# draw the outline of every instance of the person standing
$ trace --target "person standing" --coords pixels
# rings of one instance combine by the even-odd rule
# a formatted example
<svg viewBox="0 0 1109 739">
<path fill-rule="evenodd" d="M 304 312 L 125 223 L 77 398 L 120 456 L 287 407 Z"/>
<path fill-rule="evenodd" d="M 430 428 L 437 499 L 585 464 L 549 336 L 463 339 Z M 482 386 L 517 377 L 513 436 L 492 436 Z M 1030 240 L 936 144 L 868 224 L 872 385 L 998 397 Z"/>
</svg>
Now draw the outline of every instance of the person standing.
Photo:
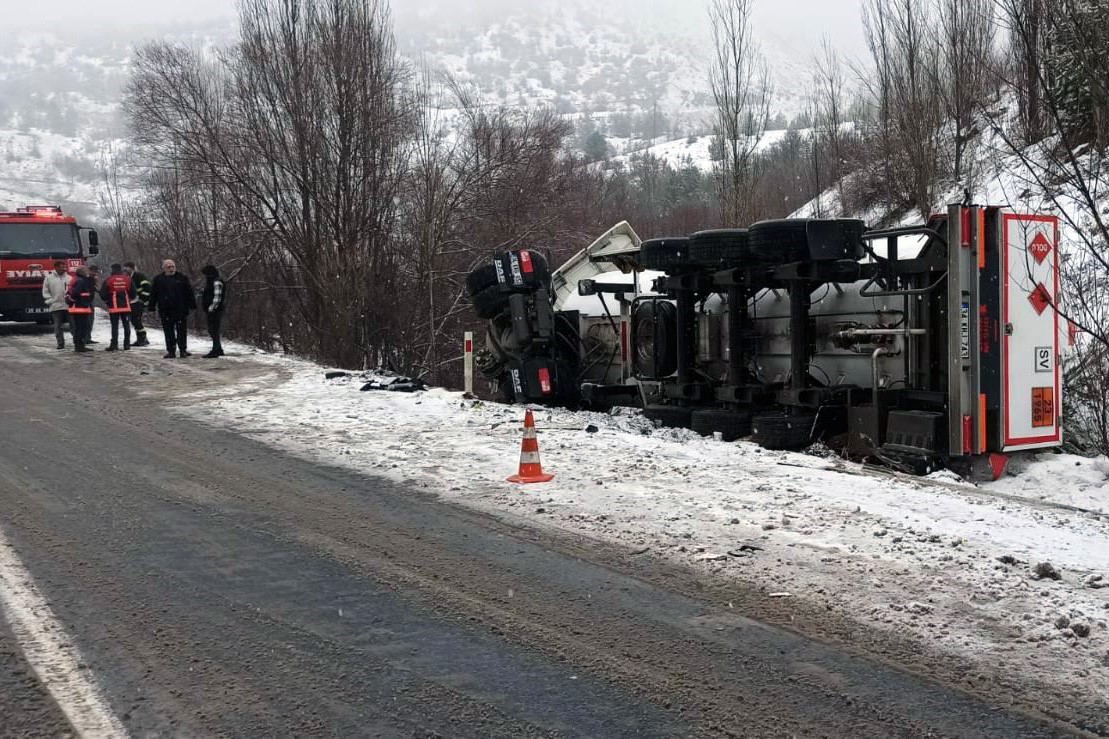
<svg viewBox="0 0 1109 739">
<path fill-rule="evenodd" d="M 166 345 L 165 359 L 190 356 L 187 350 L 187 321 L 189 312 L 196 308 L 196 300 L 190 283 L 187 277 L 177 272 L 175 262 L 167 259 L 163 263 L 163 272 L 155 277 L 152 282 L 149 305 L 152 310 L 156 309 L 160 314 Z"/>
<path fill-rule="evenodd" d="M 221 326 L 227 295 L 226 284 L 220 276 L 217 267 L 210 264 L 201 269 L 207 281 L 202 294 L 201 306 L 206 315 L 208 331 L 213 343 L 211 351 L 203 357 L 207 358 L 218 358 L 224 354 L 221 343 Z"/>
<path fill-rule="evenodd" d="M 71 329 L 76 353 L 82 353 L 92 351 L 86 345 L 86 337 L 89 332 L 93 310 L 93 302 L 95 291 L 95 284 L 86 267 L 82 266 L 78 268 L 73 280 L 70 284 L 66 298 L 71 324 Z"/>
<path fill-rule="evenodd" d="M 123 267 L 119 264 L 112 264 L 110 268 L 111 274 L 105 281 L 100 291 L 100 296 L 107 306 L 111 327 L 111 341 L 105 351 L 115 351 L 119 348 L 118 343 L 119 327 L 122 319 L 124 334 L 123 350 L 130 350 L 131 327 L 130 318 L 132 300 L 135 300 L 135 291 L 131 278 L 123 273 Z"/>
<path fill-rule="evenodd" d="M 63 328 L 68 321 L 68 305 L 66 300 L 70 279 L 65 261 L 59 260 L 54 262 L 54 270 L 45 276 L 43 286 L 43 298 L 46 305 L 46 309 L 50 312 L 53 322 L 55 336 L 57 343 L 57 349 L 61 350 L 65 348 L 65 344 Z"/>
<path fill-rule="evenodd" d="M 100 275 L 101 271 L 98 265 L 93 264 L 87 266 L 88 276 L 92 281 L 93 297 L 94 301 L 100 287 Z M 95 311 L 88 313 L 85 321 L 87 328 L 85 338 L 85 345 L 99 343 L 92 338 L 92 334 L 95 315 Z"/>
<path fill-rule="evenodd" d="M 127 261 L 123 265 L 123 273 L 130 277 L 135 293 L 134 299 L 132 300 L 130 317 L 136 336 L 136 341 L 132 345 L 136 347 L 148 346 L 149 342 L 143 322 L 143 315 L 150 296 L 151 282 L 143 273 L 137 270 L 134 262 Z"/>
</svg>

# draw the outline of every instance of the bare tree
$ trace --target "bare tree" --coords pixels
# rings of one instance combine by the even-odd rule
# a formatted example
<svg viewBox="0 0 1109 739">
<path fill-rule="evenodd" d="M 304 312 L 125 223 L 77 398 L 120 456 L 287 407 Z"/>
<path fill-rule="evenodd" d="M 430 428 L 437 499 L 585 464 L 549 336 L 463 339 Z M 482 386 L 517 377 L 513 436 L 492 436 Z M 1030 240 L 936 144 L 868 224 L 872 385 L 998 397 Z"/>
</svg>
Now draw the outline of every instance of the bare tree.
<svg viewBox="0 0 1109 739">
<path fill-rule="evenodd" d="M 814 114 L 813 149 L 814 173 L 819 192 L 820 179 L 820 159 L 827 158 L 829 165 L 825 174 L 837 189 L 841 208 L 845 208 L 843 180 L 845 173 L 845 164 L 842 125 L 844 121 L 845 110 L 844 89 L 846 82 L 842 64 L 839 55 L 826 35 L 821 41 L 821 50 L 814 58 Z M 820 157 L 822 150 L 826 152 L 826 157 Z"/>
<path fill-rule="evenodd" d="M 934 35 L 930 31 L 933 21 L 924 0 L 868 0 L 864 6 L 864 27 L 875 68 L 859 70 L 860 79 L 873 97 L 878 116 L 877 135 L 881 158 L 880 176 L 887 191 L 890 213 L 913 209 L 925 216 L 931 211 L 941 165 L 943 109 L 938 103 L 938 54 Z"/>
<path fill-rule="evenodd" d="M 953 180 L 958 184 L 967 185 L 966 153 L 975 133 L 975 117 L 989 93 L 996 89 L 994 48 L 996 39 L 996 20 L 994 10 L 994 0 L 938 0 L 937 48 L 938 56 L 936 88 L 939 92 L 946 116 L 953 129 L 952 164 L 950 171 Z"/>
<path fill-rule="evenodd" d="M 387 328 L 393 313 L 394 252 L 390 247 L 398 190 L 405 166 L 407 134 L 414 117 L 401 89 L 407 73 L 394 48 L 388 10 L 379 0 L 244 0 L 240 6 L 240 44 L 219 56 L 160 43 L 139 49 L 126 100 L 136 138 L 161 168 L 172 168 L 189 188 L 213 187 L 247 219 L 247 230 L 266 230 L 279 262 L 295 267 L 301 289 L 289 291 L 289 298 L 308 326 L 309 351 L 337 364 L 376 364 L 388 347 Z"/>
<path fill-rule="evenodd" d="M 709 11 L 713 37 L 714 58 L 710 75 L 710 83 L 716 106 L 716 134 L 722 142 L 724 154 L 718 165 L 724 224 L 735 226 L 745 225 L 758 217 L 751 194 L 756 176 L 755 158 L 767 124 L 772 93 L 768 68 L 760 53 L 751 23 L 752 0 L 712 0 Z"/>
</svg>

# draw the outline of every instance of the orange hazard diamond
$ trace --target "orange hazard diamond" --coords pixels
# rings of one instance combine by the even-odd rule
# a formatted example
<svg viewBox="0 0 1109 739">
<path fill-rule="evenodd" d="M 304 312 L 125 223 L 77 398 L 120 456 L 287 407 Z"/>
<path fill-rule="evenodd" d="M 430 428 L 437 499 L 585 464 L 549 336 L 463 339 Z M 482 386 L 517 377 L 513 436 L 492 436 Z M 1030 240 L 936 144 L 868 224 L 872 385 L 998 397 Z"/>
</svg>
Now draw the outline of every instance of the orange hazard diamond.
<svg viewBox="0 0 1109 739">
<path fill-rule="evenodd" d="M 1053 248 L 1051 244 L 1042 232 L 1037 234 L 1034 239 L 1028 247 L 1028 249 L 1038 264 L 1042 264 L 1045 258 L 1049 255 Z"/>
<path fill-rule="evenodd" d="M 1038 283 L 1036 287 L 1029 295 L 1029 300 L 1038 315 L 1042 315 L 1045 309 L 1051 305 L 1051 296 L 1047 289 L 1043 283 Z"/>
</svg>

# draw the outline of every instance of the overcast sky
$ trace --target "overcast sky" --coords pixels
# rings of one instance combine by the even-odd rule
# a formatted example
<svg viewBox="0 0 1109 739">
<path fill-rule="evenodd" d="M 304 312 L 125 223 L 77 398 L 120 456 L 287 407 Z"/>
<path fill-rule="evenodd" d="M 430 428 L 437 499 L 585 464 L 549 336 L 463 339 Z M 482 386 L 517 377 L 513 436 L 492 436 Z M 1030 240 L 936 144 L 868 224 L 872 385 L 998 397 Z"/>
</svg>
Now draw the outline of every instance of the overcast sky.
<svg viewBox="0 0 1109 739">
<path fill-rule="evenodd" d="M 236 0 L 187 0 L 176 2 L 161 0 L 51 0 L 30 4 L 25 0 L 0 0 L 3 17 L 33 18 L 36 27 L 42 29 L 44 24 L 55 23 L 64 28 L 78 26 L 83 30 L 95 32 L 101 23 L 105 29 L 158 24 L 173 24 L 231 18 L 235 15 Z M 799 45 L 815 47 L 822 33 L 830 36 L 838 48 L 849 55 L 862 52 L 862 38 L 859 27 L 859 0 L 755 0 L 755 28 L 772 28 Z M 393 7 L 399 22 L 412 21 L 421 8 L 433 8 L 432 13 L 440 18 L 452 11 L 470 19 L 482 16 L 482 9 L 495 13 L 506 7 L 528 7 L 530 0 L 393 0 Z M 668 17 L 680 12 L 686 25 L 706 23 L 706 0 L 596 0 L 609 6 L 626 4 L 640 19 L 657 13 L 662 23 L 672 22 Z"/>
</svg>

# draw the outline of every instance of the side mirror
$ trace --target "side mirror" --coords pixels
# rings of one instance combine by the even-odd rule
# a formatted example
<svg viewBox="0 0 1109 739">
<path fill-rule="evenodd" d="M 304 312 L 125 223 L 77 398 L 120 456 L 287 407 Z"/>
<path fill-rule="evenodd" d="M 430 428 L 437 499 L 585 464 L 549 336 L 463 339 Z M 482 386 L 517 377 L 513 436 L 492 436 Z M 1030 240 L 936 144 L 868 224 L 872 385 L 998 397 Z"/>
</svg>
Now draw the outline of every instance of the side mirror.
<svg viewBox="0 0 1109 739">
<path fill-rule="evenodd" d="M 99 247 L 94 244 L 90 244 L 88 252 L 90 256 L 97 256 L 99 253 Z"/>
<path fill-rule="evenodd" d="M 97 247 L 99 242 L 98 238 L 98 234 L 96 230 L 90 229 L 88 233 L 88 242 L 91 247 Z M 96 252 L 92 252 L 90 248 L 90 253 L 96 254 Z"/>
</svg>

